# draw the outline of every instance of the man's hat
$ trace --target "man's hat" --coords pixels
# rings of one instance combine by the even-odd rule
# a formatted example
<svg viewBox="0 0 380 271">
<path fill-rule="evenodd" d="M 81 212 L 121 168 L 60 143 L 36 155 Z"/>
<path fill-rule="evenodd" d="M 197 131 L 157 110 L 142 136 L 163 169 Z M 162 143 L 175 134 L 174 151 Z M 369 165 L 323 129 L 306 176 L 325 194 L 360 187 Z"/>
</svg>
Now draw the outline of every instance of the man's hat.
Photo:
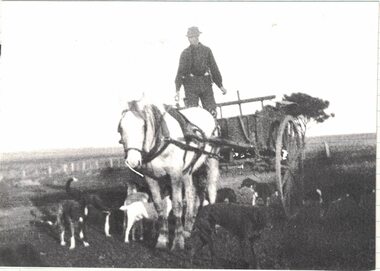
<svg viewBox="0 0 380 271">
<path fill-rule="evenodd" d="M 188 28 L 187 35 L 185 36 L 190 37 L 198 37 L 202 32 L 199 31 L 198 27 L 193 26 L 193 27 Z"/>
</svg>

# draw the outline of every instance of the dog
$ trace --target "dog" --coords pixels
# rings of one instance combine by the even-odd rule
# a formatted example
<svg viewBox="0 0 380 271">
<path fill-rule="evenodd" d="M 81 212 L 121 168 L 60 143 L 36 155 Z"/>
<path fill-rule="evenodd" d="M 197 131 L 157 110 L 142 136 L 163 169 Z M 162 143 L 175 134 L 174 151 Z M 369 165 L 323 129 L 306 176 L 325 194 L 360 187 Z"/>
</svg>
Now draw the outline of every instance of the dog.
<svg viewBox="0 0 380 271">
<path fill-rule="evenodd" d="M 321 188 L 323 195 L 325 208 L 328 209 L 328 205 L 332 202 L 340 198 L 345 198 L 343 197 L 350 196 L 358 205 L 360 202 L 360 197 L 364 192 L 365 194 L 365 187 L 361 182 L 357 181 L 353 181 L 347 180 L 349 181 L 341 181 L 331 185 L 326 185 Z"/>
<path fill-rule="evenodd" d="M 236 195 L 233 189 L 229 188 L 222 188 L 217 191 L 216 202 L 216 203 L 227 202 L 232 203 L 236 203 L 237 201 Z"/>
<path fill-rule="evenodd" d="M 46 220 L 39 220 L 40 223 L 47 224 L 54 227 L 58 227 L 60 231 L 60 242 L 61 246 L 66 246 L 65 237 L 65 225 L 69 223 L 71 236 L 70 239 L 70 250 L 75 249 L 76 244 L 75 239 L 75 228 L 78 228 L 79 232 L 79 236 L 82 241 L 84 246 L 87 247 L 89 246 L 85 233 L 85 225 L 86 215 L 84 214 L 82 205 L 78 201 L 74 200 L 64 200 L 59 203 L 56 215 L 56 220 L 54 224 L 52 221 Z M 36 214 L 32 210 L 30 213 L 36 218 L 37 218 Z"/>
<path fill-rule="evenodd" d="M 259 182 L 252 180 L 254 179 L 248 178 L 247 178 L 243 180 L 241 184 L 240 188 L 246 187 L 250 188 L 254 188 L 254 186 Z"/>
<path fill-rule="evenodd" d="M 149 195 L 143 192 L 137 192 L 137 190 L 135 187 L 130 190 L 128 188 L 128 194 L 124 202 L 124 206 L 128 206 L 134 203 L 135 202 L 140 202 L 147 203 L 149 199 Z M 123 225 L 123 231 L 126 235 L 125 238 L 125 242 L 128 243 L 129 241 L 127 235 L 128 234 L 129 236 L 129 229 L 127 233 L 128 224 L 129 220 L 131 220 L 134 215 L 132 211 L 128 212 L 126 208 L 120 210 L 124 211 Z M 143 224 L 141 219 L 135 221 L 135 224 L 131 226 L 130 231 L 131 229 L 131 236 L 133 241 L 137 240 L 136 239 L 136 233 L 137 229 L 139 229 L 140 235 L 140 240 L 143 240 Z M 137 205 L 132 205 L 135 206 Z"/>
<path fill-rule="evenodd" d="M 216 258 L 214 245 L 215 233 L 215 226 L 219 225 L 233 234 L 239 239 L 241 248 L 245 259 L 249 264 L 249 268 L 258 268 L 258 264 L 256 258 L 253 245 L 256 240 L 260 237 L 260 231 L 264 229 L 267 223 L 267 216 L 265 207 L 261 207 L 235 204 L 233 203 L 217 203 L 205 206 L 198 212 L 191 235 L 189 242 L 190 254 L 190 262 L 192 262 L 196 252 L 201 250 L 203 246 L 208 245 L 210 250 L 213 263 L 216 264 Z"/>
<path fill-rule="evenodd" d="M 237 191 L 237 203 L 245 205 L 256 205 L 256 201 L 258 197 L 258 195 L 256 191 L 253 188 L 244 186 Z"/>
<path fill-rule="evenodd" d="M 138 228 L 140 231 L 140 240 L 143 240 L 143 235 L 144 229 L 142 220 L 145 219 L 155 222 L 158 218 L 158 214 L 154 205 L 153 202 L 149 202 L 150 197 L 147 193 L 143 192 L 138 192 L 135 184 L 128 185 L 127 196 L 125 200 L 123 205 L 118 209 L 124 212 L 123 228 L 124 236 L 124 242 L 129 244 L 129 233 L 131 232 L 132 241 L 136 241 L 136 232 Z M 165 187 L 163 190 L 163 204 L 164 212 L 166 212 L 166 217 L 168 217 L 171 210 L 172 210 L 171 191 L 171 187 Z"/>
<path fill-rule="evenodd" d="M 140 222 L 143 218 L 151 221 L 157 221 L 158 215 L 156 208 L 152 202 L 147 202 L 145 199 L 145 195 L 142 200 L 134 201 L 128 201 L 129 197 L 137 194 L 132 194 L 124 201 L 124 205 L 120 207 L 120 210 L 124 212 L 124 217 L 123 230 L 125 234 L 124 237 L 124 242 L 129 244 L 129 233 L 136 222 Z M 163 203 L 164 212 L 166 212 L 166 216 L 168 216 L 172 208 L 172 203 L 169 194 L 163 198 Z M 135 234 L 136 233 L 132 232 L 132 239 L 135 240 Z M 140 239 L 142 239 L 142 234 L 140 234 Z"/>
<path fill-rule="evenodd" d="M 245 187 L 251 188 L 252 189 L 257 193 L 256 196 L 257 199 L 261 199 L 266 205 L 269 198 L 273 194 L 275 190 L 273 186 L 273 185 L 266 183 L 261 183 L 249 178 L 247 178 L 243 180 L 240 187 L 241 189 Z"/>
<path fill-rule="evenodd" d="M 317 189 L 309 191 L 304 195 L 303 201 L 303 205 L 309 205 L 313 203 L 313 202 L 321 204 L 323 203 L 322 193 L 320 189 Z"/>
<path fill-rule="evenodd" d="M 76 181 L 77 183 L 78 179 L 74 177 L 72 177 L 67 180 L 65 188 L 66 188 L 66 192 L 70 197 L 78 202 L 79 202 L 83 209 L 83 212 L 86 219 L 88 215 L 88 210 L 90 206 L 91 206 L 102 212 L 106 214 L 104 229 L 105 234 L 107 237 L 111 237 L 111 234 L 109 232 L 110 228 L 109 223 L 109 218 L 111 214 L 111 208 L 109 208 L 105 205 L 103 201 L 99 196 L 95 194 L 82 192 L 78 191 L 73 191 L 71 188 L 71 183 Z"/>
</svg>

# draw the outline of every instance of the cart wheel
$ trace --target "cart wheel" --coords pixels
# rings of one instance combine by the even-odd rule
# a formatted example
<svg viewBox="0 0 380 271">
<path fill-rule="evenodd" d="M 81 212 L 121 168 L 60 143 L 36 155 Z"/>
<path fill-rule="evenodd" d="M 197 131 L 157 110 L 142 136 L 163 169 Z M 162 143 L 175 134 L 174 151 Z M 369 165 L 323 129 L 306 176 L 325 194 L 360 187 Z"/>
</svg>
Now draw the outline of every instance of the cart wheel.
<svg viewBox="0 0 380 271">
<path fill-rule="evenodd" d="M 277 186 L 280 193 L 285 211 L 288 216 L 292 215 L 294 207 L 299 203 L 301 191 L 302 191 L 301 174 L 303 169 L 302 160 L 302 153 L 303 149 L 302 138 L 302 134 L 296 119 L 288 115 L 284 119 L 280 124 L 278 129 L 276 143 L 276 154 L 275 165 Z"/>
</svg>

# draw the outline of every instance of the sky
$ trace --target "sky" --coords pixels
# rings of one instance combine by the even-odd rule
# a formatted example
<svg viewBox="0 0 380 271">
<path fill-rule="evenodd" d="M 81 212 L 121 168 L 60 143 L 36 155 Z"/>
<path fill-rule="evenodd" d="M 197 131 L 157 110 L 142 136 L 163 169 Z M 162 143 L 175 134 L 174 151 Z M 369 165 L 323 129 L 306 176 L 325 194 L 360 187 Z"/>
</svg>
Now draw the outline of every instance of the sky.
<svg viewBox="0 0 380 271">
<path fill-rule="evenodd" d="M 329 113 L 335 113 L 335 117 L 321 124 L 313 124 L 308 128 L 307 136 L 376 132 L 378 12 L 378 2 L 357 3 L 353 2 L 284 2 L 280 3 L 248 2 L 191 2 L 114 2 L 2 1 L 1 6 L 1 32 L 2 54 L 0 60 L 0 152 L 29 151 L 63 148 L 98 147 L 109 147 L 118 146 L 117 126 L 121 112 L 128 100 L 140 98 L 143 92 L 153 102 L 174 104 L 175 79 L 180 54 L 189 44 L 185 35 L 188 27 L 197 25 L 201 31 L 200 41 L 211 48 L 223 77 L 223 85 L 229 91 L 224 97 L 214 84 L 216 102 L 237 100 L 237 89 L 242 99 L 271 95 L 276 95 L 276 101 L 280 101 L 285 93 L 301 92 L 330 101 Z M 245 104 L 243 108 L 243 114 L 251 113 L 260 108 L 260 104 Z M 238 108 L 231 106 L 223 110 L 224 116 L 238 114 Z"/>
</svg>

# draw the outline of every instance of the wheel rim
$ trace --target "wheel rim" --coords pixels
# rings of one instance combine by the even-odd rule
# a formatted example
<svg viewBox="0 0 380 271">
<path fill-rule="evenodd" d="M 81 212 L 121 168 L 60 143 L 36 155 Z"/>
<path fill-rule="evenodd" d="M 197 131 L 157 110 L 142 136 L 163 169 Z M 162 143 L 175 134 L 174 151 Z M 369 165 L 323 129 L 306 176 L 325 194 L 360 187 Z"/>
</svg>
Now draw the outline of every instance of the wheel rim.
<svg viewBox="0 0 380 271">
<path fill-rule="evenodd" d="M 296 119 L 291 116 L 286 116 L 279 126 L 277 135 L 276 146 L 276 157 L 275 161 L 276 177 L 277 184 L 283 203 L 286 213 L 289 215 L 290 198 L 284 197 L 284 189 L 286 184 L 286 189 L 292 190 L 295 184 L 295 180 L 301 169 L 301 165 L 302 161 L 301 156 L 302 147 L 301 132 L 297 123 Z"/>
</svg>

